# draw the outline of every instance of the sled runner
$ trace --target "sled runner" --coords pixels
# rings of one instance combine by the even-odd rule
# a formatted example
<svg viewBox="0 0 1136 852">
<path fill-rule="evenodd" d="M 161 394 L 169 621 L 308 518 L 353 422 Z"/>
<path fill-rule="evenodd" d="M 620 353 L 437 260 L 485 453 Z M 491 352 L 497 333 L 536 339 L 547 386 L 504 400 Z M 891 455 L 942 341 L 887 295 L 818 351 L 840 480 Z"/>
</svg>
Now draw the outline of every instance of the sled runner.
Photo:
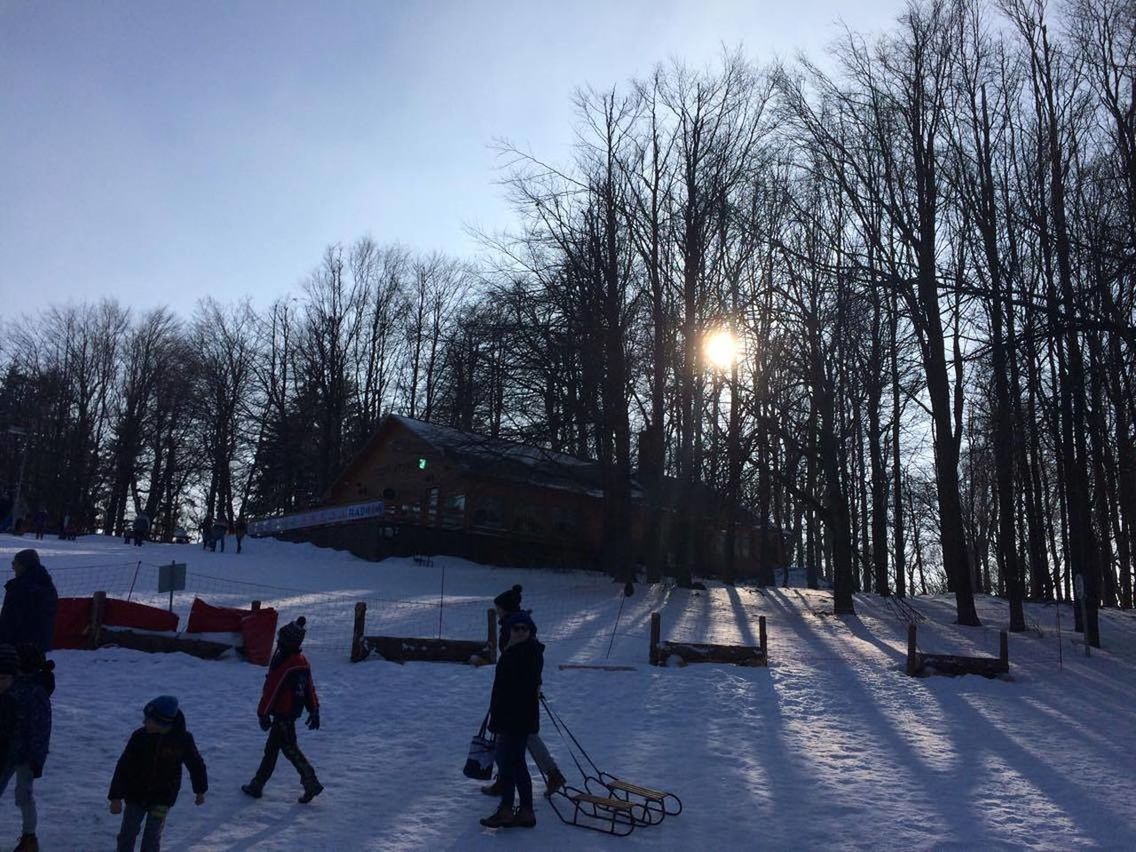
<svg viewBox="0 0 1136 852">
<path fill-rule="evenodd" d="M 566 823 L 622 836 L 629 833 L 634 826 L 648 826 L 660 824 L 667 815 L 676 816 L 682 812 L 682 802 L 676 794 L 657 790 L 631 783 L 599 769 L 563 721 L 552 709 L 542 694 L 541 701 L 551 721 L 565 743 L 584 780 L 584 790 L 568 786 L 550 796 L 549 801 L 557 815 Z M 572 805 L 571 819 L 558 808 L 556 800 L 559 795 Z M 590 773 L 580 762 L 581 757 L 591 769 Z M 626 831 L 622 830 L 628 820 L 632 825 Z"/>
<path fill-rule="evenodd" d="M 572 787 L 566 786 L 549 796 L 549 803 L 559 818 L 568 824 L 618 836 L 627 836 L 632 832 L 637 824 L 645 824 L 635 817 L 634 811 L 639 807 L 623 800 L 593 795 Z"/>
</svg>

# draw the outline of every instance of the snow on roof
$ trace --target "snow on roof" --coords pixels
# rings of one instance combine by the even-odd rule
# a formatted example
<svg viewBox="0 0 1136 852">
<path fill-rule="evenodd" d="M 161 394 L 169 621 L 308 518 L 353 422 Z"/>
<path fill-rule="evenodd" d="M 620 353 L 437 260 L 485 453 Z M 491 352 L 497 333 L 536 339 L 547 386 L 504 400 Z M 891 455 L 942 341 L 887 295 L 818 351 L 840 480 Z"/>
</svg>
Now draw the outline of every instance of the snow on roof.
<svg viewBox="0 0 1136 852">
<path fill-rule="evenodd" d="M 598 462 L 544 448 L 513 441 L 476 434 L 449 427 L 392 414 L 389 419 L 400 424 L 468 470 L 502 478 L 538 484 L 545 487 L 565 489 L 602 496 L 602 476 Z"/>
</svg>

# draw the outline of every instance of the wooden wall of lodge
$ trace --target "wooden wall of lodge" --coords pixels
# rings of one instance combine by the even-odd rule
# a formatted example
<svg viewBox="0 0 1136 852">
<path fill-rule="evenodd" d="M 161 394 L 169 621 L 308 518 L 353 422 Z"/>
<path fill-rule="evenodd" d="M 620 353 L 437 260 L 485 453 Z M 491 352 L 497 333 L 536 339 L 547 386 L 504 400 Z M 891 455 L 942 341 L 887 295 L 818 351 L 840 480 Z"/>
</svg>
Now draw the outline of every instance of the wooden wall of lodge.
<svg viewBox="0 0 1136 852">
<path fill-rule="evenodd" d="M 600 568 L 603 534 L 603 500 L 578 491 L 498 480 L 472 474 L 450 463 L 432 447 L 404 430 L 392 431 L 373 448 L 367 458 L 361 458 L 329 494 L 326 502 L 329 506 L 384 498 L 398 522 L 465 533 L 472 536 L 506 537 L 516 543 L 515 551 L 568 566 Z M 762 552 L 776 566 L 782 564 L 781 541 L 769 540 L 762 529 L 738 526 L 736 570 L 741 577 L 756 574 Z M 724 533 L 712 517 L 698 524 L 693 551 L 702 562 L 695 573 L 716 573 L 723 559 Z M 345 535 L 325 532 L 328 546 L 342 546 L 373 559 L 395 554 L 375 550 L 368 534 L 346 533 L 352 543 L 340 545 L 333 543 Z M 641 558 L 648 522 L 646 506 L 633 504 L 632 541 Z M 661 536 L 669 541 L 677 511 L 665 508 Z M 464 494 L 464 507 L 459 511 L 453 504 L 453 498 Z M 500 560 L 504 550 L 489 548 Z M 426 458 L 427 466 L 420 470 L 418 459 Z"/>
</svg>

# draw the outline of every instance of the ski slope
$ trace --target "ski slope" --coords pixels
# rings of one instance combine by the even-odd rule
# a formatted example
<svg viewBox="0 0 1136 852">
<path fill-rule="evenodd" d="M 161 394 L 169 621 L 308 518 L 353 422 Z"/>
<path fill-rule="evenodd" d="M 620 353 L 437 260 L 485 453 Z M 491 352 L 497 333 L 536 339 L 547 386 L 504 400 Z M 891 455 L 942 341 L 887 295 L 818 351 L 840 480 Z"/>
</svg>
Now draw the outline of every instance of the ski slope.
<svg viewBox="0 0 1136 852">
<path fill-rule="evenodd" d="M 1028 605 L 1031 632 L 1010 637 L 1010 679 L 905 677 L 906 625 L 881 598 L 858 595 L 856 616 L 833 617 L 829 593 L 796 588 L 756 589 L 713 585 L 705 592 L 639 585 L 631 598 L 603 575 L 485 567 L 442 556 L 425 565 L 409 559 L 374 563 L 304 544 L 246 539 L 245 553 L 205 553 L 199 546 L 147 544 L 141 549 L 95 535 L 71 542 L 0 536 L 0 559 L 36 544 L 62 595 L 109 594 L 166 606 L 154 583 L 157 563 L 187 562 L 190 589 L 174 598 L 183 617 L 195 592 L 212 603 L 246 606 L 254 597 L 281 610 L 281 619 L 308 617 L 308 652 L 321 700 L 321 731 L 300 730 L 300 742 L 327 790 L 309 806 L 298 805 L 299 779 L 283 759 L 259 802 L 239 792 L 259 762 L 264 740 L 254 714 L 265 670 L 233 658 L 216 661 L 115 649 L 58 652 L 51 755 L 36 787 L 42 848 L 55 851 L 112 849 L 119 820 L 107 811 L 106 793 L 116 760 L 148 700 L 163 692 L 177 695 L 208 766 L 210 787 L 204 806 L 194 807 L 187 780 L 166 825 L 163 848 L 171 850 L 790 849 L 1136 849 L 1136 620 L 1132 613 L 1102 612 L 1103 647 L 1087 659 L 1072 633 L 1069 607 Z M 546 646 L 545 694 L 600 768 L 640 784 L 677 792 L 685 811 L 620 839 L 564 825 L 538 796 L 536 828 L 492 831 L 477 824 L 496 804 L 460 773 L 469 742 L 487 707 L 493 669 L 459 665 L 348 660 L 354 602 L 368 601 L 368 634 L 480 638 L 491 598 L 519 582 Z M 979 598 L 981 629 L 953 625 L 953 603 L 945 598 L 916 598 L 922 650 L 995 655 L 1008 612 L 1003 600 Z M 768 618 L 769 669 L 708 665 L 654 668 L 647 663 L 650 612 L 661 612 L 664 639 L 756 644 L 758 615 Z M 542 721 L 542 734 L 573 785 L 581 782 L 566 743 Z M 0 804 L 0 836 L 19 837 L 19 815 L 9 792 Z M 634 665 L 634 672 L 558 668 L 563 662 Z"/>
</svg>

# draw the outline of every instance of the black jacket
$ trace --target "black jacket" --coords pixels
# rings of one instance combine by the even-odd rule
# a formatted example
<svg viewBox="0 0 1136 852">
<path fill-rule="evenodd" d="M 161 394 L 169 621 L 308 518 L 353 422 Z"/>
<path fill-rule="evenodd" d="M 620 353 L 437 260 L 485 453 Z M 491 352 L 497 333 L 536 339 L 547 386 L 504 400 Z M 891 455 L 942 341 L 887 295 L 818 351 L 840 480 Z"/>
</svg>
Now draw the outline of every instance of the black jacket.
<svg viewBox="0 0 1136 852">
<path fill-rule="evenodd" d="M 46 652 L 52 649 L 54 626 L 58 596 L 50 575 L 42 565 L 29 566 L 6 583 L 4 600 L 0 613 L 0 644 L 18 645 L 24 642 L 31 642 L 42 651 Z"/>
<path fill-rule="evenodd" d="M 501 654 L 497 664 L 491 697 L 489 730 L 495 733 L 529 734 L 539 732 L 539 696 L 542 680 L 544 646 L 533 637 L 528 640 L 511 645 Z"/>
<path fill-rule="evenodd" d="M 108 795 L 109 800 L 122 799 L 149 807 L 158 805 L 171 806 L 175 803 L 181 786 L 183 764 L 189 771 L 194 794 L 204 794 L 208 787 L 206 766 L 197 749 L 193 736 L 187 731 L 183 714 L 179 711 L 168 733 L 149 733 L 143 727 L 135 730 L 117 764 Z"/>
</svg>

